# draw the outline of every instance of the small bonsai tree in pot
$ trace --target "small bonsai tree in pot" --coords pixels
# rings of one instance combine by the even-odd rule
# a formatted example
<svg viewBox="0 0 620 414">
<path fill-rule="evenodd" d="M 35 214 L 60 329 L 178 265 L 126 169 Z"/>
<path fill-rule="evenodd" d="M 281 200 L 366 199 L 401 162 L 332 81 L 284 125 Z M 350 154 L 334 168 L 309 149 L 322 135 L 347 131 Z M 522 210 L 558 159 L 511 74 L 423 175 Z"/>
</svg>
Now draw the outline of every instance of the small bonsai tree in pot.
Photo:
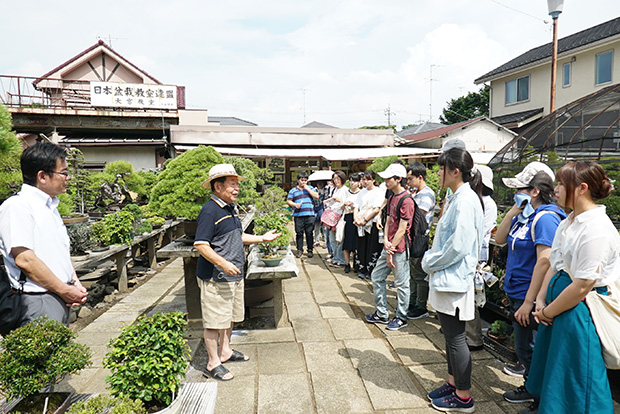
<svg viewBox="0 0 620 414">
<path fill-rule="evenodd" d="M 498 342 L 504 342 L 507 338 L 507 331 L 508 325 L 506 321 L 502 320 L 497 320 L 492 323 L 491 328 L 488 333 L 489 338 L 490 337 Z"/>
<path fill-rule="evenodd" d="M 68 374 L 75 374 L 90 364 L 91 351 L 85 346 L 74 342 L 75 334 L 68 328 L 59 322 L 44 317 L 36 319 L 30 323 L 11 332 L 1 341 L 2 352 L 0 356 L 0 387 L 10 400 L 19 397 L 25 398 L 13 409 L 25 412 L 38 409 L 30 407 L 31 402 L 26 398 L 38 393 L 42 389 L 58 382 Z M 59 403 L 48 395 L 42 395 L 34 400 L 41 402 L 41 408 L 34 412 L 43 412 L 43 407 L 48 397 L 48 404 L 53 403 L 58 407 L 62 406 L 69 394 L 66 394 Z M 54 410 L 48 408 L 49 412 L 54 412 Z"/>
</svg>

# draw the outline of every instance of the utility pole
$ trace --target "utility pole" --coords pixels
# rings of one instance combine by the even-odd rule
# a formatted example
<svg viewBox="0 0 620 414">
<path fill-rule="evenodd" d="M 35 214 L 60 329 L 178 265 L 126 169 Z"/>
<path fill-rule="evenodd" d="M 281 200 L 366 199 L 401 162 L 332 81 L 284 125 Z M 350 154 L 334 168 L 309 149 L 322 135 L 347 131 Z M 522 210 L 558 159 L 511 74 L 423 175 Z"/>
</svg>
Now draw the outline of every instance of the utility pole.
<svg viewBox="0 0 620 414">
<path fill-rule="evenodd" d="M 306 123 L 306 103 L 305 99 L 306 97 L 306 93 L 307 89 L 303 88 L 299 89 L 302 91 L 303 97 L 303 125 L 307 124 Z"/>
<path fill-rule="evenodd" d="M 433 89 L 433 82 L 438 80 L 433 78 L 433 68 L 436 67 L 442 67 L 445 65 L 441 65 L 431 64 L 430 67 L 429 88 L 429 121 L 432 122 L 433 115 L 432 106 L 433 98 L 432 100 L 433 95 L 432 91 Z"/>
<path fill-rule="evenodd" d="M 388 120 L 387 126 L 391 126 L 391 115 L 395 115 L 395 113 L 391 112 L 390 104 L 388 102 L 388 107 L 384 110 L 384 114 L 387 116 L 387 120 Z"/>
</svg>

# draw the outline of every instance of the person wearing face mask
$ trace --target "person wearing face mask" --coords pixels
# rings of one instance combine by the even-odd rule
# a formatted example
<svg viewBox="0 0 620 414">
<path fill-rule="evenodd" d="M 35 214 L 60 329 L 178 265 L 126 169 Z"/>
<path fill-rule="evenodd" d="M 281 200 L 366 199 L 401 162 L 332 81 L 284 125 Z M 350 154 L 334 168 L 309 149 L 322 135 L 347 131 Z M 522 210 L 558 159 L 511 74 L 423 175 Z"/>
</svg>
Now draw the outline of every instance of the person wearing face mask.
<svg viewBox="0 0 620 414">
<path fill-rule="evenodd" d="M 535 300 L 540 289 L 544 276 L 550 265 L 549 258 L 553 241 L 558 225 L 566 216 L 565 212 L 554 203 L 554 190 L 553 186 L 554 174 L 548 166 L 540 162 L 532 162 L 513 178 L 502 178 L 507 187 L 515 189 L 514 204 L 498 227 L 494 240 L 499 244 L 508 243 L 508 252 L 504 285 L 515 320 L 513 324 L 515 343 L 515 349 L 519 362 L 515 367 L 505 366 L 504 371 L 511 375 L 522 375 L 527 380 L 531 364 L 536 334 L 537 325 L 532 315 Z M 534 396 L 529 393 L 523 385 L 514 390 L 508 391 L 503 396 L 508 402 L 515 403 L 534 402 Z"/>
</svg>

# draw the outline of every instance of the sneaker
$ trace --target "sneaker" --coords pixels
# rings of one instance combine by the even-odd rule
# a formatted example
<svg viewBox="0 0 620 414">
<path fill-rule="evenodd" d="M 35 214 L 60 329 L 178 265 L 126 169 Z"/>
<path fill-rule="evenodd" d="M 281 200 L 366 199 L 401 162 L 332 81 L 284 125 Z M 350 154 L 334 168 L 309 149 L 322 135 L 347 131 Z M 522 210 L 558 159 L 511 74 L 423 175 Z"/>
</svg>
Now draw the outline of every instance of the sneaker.
<svg viewBox="0 0 620 414">
<path fill-rule="evenodd" d="M 407 312 L 407 318 L 413 320 L 425 318 L 429 316 L 429 312 L 425 309 L 416 308 Z"/>
<path fill-rule="evenodd" d="M 387 288 L 394 289 L 395 289 L 396 285 L 395 287 L 395 282 L 388 282 L 387 286 L 389 287 Z"/>
<path fill-rule="evenodd" d="M 538 404 L 536 403 L 532 403 L 529 407 L 525 408 L 522 409 L 517 412 L 520 414 L 538 414 Z"/>
<path fill-rule="evenodd" d="M 504 373 L 505 373 L 512 376 L 521 377 L 525 374 L 525 366 L 518 362 L 514 365 L 505 365 L 503 369 Z"/>
<path fill-rule="evenodd" d="M 407 326 L 408 326 L 408 324 L 406 320 L 403 321 L 403 320 L 397 317 L 394 317 L 391 322 L 387 325 L 386 329 L 391 330 L 398 330 Z"/>
<path fill-rule="evenodd" d="M 475 411 L 473 398 L 470 397 L 467 401 L 461 400 L 454 392 L 449 395 L 439 398 L 432 400 L 432 407 L 440 411 L 449 412 L 457 412 L 472 413 Z"/>
<path fill-rule="evenodd" d="M 313 252 L 311 251 L 310 250 L 307 254 L 308 259 L 309 258 L 312 258 L 313 256 Z"/>
<path fill-rule="evenodd" d="M 374 314 L 366 315 L 365 318 L 366 322 L 371 323 L 375 323 L 388 324 L 390 320 L 386 317 L 382 317 L 378 316 L 377 312 L 372 313 Z"/>
<path fill-rule="evenodd" d="M 330 265 L 334 267 L 342 267 L 345 265 L 335 262 L 331 262 Z"/>
<path fill-rule="evenodd" d="M 301 258 L 303 256 L 303 252 L 302 250 L 298 250 L 296 253 L 296 257 L 299 258 Z"/>
<path fill-rule="evenodd" d="M 325 256 L 325 260 L 329 260 L 333 258 L 333 255 L 331 254 L 327 254 L 329 255 Z"/>
<path fill-rule="evenodd" d="M 505 400 L 511 403 L 521 403 L 534 402 L 534 396 L 527 391 L 524 385 L 519 387 L 515 390 L 508 391 L 503 394 Z"/>
<path fill-rule="evenodd" d="M 344 273 L 350 273 L 351 269 L 351 266 L 348 264 L 347 263 L 344 267 Z"/>
<path fill-rule="evenodd" d="M 432 391 L 427 394 L 428 399 L 432 401 L 433 400 L 444 397 L 451 394 L 455 392 L 456 390 L 455 386 L 447 382 L 445 382 L 442 386 Z"/>
<path fill-rule="evenodd" d="M 359 273 L 358 276 L 360 279 L 365 279 L 366 277 L 366 275 L 362 273 Z"/>
</svg>

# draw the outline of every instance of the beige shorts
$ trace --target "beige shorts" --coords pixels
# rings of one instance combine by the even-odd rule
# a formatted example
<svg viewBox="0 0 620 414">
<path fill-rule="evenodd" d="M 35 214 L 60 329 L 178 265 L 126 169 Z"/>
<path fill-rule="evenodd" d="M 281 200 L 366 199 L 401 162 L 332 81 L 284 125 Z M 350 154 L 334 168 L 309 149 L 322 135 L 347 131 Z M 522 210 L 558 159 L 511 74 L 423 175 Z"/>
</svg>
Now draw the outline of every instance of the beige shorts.
<svg viewBox="0 0 620 414">
<path fill-rule="evenodd" d="M 226 329 L 230 328 L 232 322 L 240 322 L 244 320 L 244 280 L 233 282 L 214 282 L 211 280 L 207 281 L 197 278 L 198 284 L 200 291 L 203 326 L 204 329 Z"/>
</svg>

